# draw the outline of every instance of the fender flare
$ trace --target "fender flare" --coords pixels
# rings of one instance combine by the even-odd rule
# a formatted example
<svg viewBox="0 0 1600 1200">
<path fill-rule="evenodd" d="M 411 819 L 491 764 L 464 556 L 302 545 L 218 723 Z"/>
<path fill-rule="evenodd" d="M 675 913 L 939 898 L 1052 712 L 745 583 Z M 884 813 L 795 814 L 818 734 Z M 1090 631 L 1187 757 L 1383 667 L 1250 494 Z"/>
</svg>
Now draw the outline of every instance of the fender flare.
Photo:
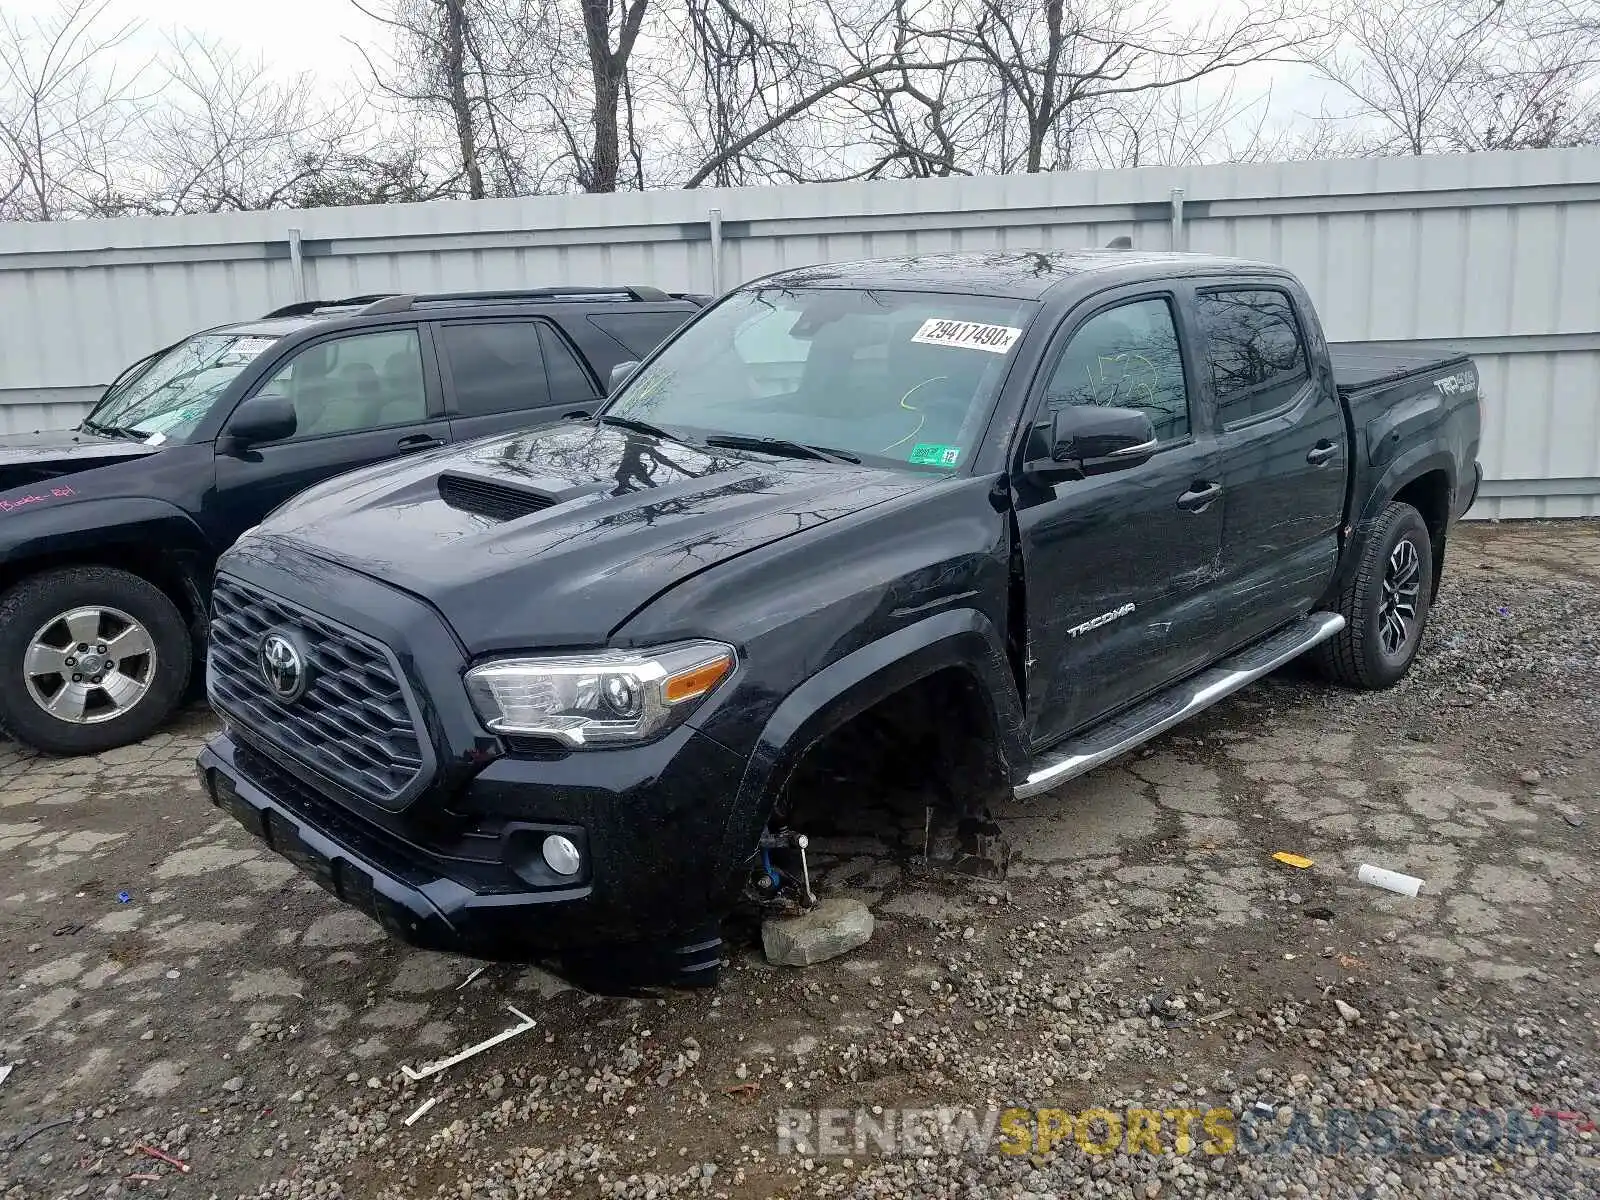
<svg viewBox="0 0 1600 1200">
<path fill-rule="evenodd" d="M 1358 530 L 1368 526 L 1406 485 L 1433 471 L 1443 471 L 1447 479 L 1449 491 L 1447 513 L 1453 513 L 1458 485 L 1456 461 L 1448 450 L 1434 446 L 1423 446 L 1385 465 L 1369 493 L 1368 502 L 1357 523 Z"/>
<path fill-rule="evenodd" d="M 87 498 L 30 509 L 15 525 L 0 521 L 0 571 L 12 576 L 36 560 L 46 564 L 75 556 L 92 562 L 109 547 L 138 549 L 145 558 L 170 562 L 201 627 L 209 593 L 209 569 L 216 556 L 202 530 L 189 514 L 169 502 L 149 497 Z"/>
<path fill-rule="evenodd" d="M 1424 445 L 1384 465 L 1366 490 L 1367 499 L 1364 507 L 1354 520 L 1346 548 L 1334 577 L 1324 594 L 1322 605 L 1337 604 L 1359 566 L 1360 555 L 1372 525 L 1384 509 L 1406 485 L 1434 471 L 1443 471 L 1446 475 L 1450 492 L 1447 508 L 1447 523 L 1453 513 L 1459 484 L 1456 475 L 1456 462 L 1448 450 L 1432 445 Z M 1442 547 L 1434 547 L 1435 554 L 1440 553 Z"/>
<path fill-rule="evenodd" d="M 1000 633 L 986 615 L 974 609 L 956 609 L 934 615 L 894 631 L 838 659 L 794 688 L 773 710 L 753 747 L 725 824 L 722 860 L 736 869 L 754 845 L 778 795 L 806 751 L 833 730 L 885 698 L 946 668 L 957 668 L 972 676 L 982 703 L 988 708 L 1001 772 L 1008 785 L 1025 776 L 1030 760 L 1021 700 Z"/>
</svg>

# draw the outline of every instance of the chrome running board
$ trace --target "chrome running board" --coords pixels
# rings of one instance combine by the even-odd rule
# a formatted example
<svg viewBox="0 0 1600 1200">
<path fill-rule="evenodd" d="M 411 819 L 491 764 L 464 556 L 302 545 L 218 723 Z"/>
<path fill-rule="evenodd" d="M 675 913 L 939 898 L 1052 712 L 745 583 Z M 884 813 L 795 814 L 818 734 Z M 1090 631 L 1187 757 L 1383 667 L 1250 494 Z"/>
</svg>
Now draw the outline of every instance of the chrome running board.
<svg viewBox="0 0 1600 1200">
<path fill-rule="evenodd" d="M 1344 629 L 1346 622 L 1340 614 L 1321 612 L 1306 616 L 1180 683 L 1041 755 L 1026 780 L 1013 789 L 1018 801 L 1034 797 L 1097 767 L 1156 736 L 1260 678 Z"/>
</svg>

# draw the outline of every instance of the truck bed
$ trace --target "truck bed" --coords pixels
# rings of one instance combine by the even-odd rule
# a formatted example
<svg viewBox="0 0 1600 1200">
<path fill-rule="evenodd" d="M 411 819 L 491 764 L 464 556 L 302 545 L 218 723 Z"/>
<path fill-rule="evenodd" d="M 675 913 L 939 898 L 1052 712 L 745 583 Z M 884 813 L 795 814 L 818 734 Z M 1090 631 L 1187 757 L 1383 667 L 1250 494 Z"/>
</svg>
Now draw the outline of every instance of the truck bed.
<svg viewBox="0 0 1600 1200">
<path fill-rule="evenodd" d="M 1450 366 L 1470 363 L 1469 355 L 1447 351 L 1397 353 L 1385 343 L 1331 343 L 1329 348 L 1336 384 L 1340 393 L 1347 396 L 1359 391 L 1388 386 Z"/>
</svg>

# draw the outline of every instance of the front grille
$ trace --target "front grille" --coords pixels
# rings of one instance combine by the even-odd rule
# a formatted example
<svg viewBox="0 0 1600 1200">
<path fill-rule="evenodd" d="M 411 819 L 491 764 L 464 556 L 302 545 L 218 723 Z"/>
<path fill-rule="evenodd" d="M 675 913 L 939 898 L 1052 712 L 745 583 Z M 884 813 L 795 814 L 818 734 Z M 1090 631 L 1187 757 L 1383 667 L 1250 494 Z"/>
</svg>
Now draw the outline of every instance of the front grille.
<svg viewBox="0 0 1600 1200">
<path fill-rule="evenodd" d="M 213 701 L 224 714 L 246 726 L 253 735 L 358 796 L 388 808 L 410 799 L 408 791 L 420 778 L 424 764 L 423 745 L 395 665 L 389 653 L 377 642 L 224 575 L 215 583 L 210 639 L 209 685 Z M 279 702 L 261 674 L 259 651 L 263 637 L 272 630 L 293 632 L 304 645 L 311 673 L 308 689 L 293 702 Z"/>
<path fill-rule="evenodd" d="M 498 521 L 510 521 L 550 507 L 556 502 L 553 497 L 500 483 L 448 474 L 439 477 L 438 488 L 442 500 L 452 508 Z"/>
</svg>

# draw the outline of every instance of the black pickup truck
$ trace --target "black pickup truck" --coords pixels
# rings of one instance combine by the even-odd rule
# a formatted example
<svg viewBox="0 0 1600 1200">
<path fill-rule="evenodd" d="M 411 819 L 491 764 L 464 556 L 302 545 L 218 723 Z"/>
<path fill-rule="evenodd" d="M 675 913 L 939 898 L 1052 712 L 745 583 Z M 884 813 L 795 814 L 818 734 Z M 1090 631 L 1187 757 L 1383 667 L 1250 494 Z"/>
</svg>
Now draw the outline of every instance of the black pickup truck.
<svg viewBox="0 0 1600 1200">
<path fill-rule="evenodd" d="M 552 287 L 509 292 L 374 295 L 292 304 L 259 318 L 204 330 L 132 364 L 110 386 L 77 429 L 0 437 L 0 732 L 56 754 L 94 753 L 136 740 L 159 726 L 183 698 L 204 641 L 209 586 L 216 556 L 246 529 L 300 489 L 356 467 L 596 408 L 615 365 L 646 353 L 697 311 L 704 299 L 643 288 Z"/>
<path fill-rule="evenodd" d="M 1329 348 L 1302 285 L 1275 266 L 1199 256 L 1095 251 L 928 257 L 791 270 L 747 284 L 702 312 L 629 376 L 595 418 L 433 452 L 312 488 L 242 539 L 219 563 L 210 646 L 210 697 L 225 725 L 197 761 L 207 795 L 343 899 L 414 943 L 509 959 L 551 953 L 688 983 L 715 976 L 720 919 L 741 901 L 800 890 L 788 785 L 807 758 L 868 719 L 906 735 L 878 752 L 980 826 L 996 797 L 1038 795 L 1155 735 L 1308 650 L 1334 681 L 1371 689 L 1396 683 L 1416 655 L 1452 523 L 1472 502 L 1480 480 L 1478 374 L 1469 360 L 1419 361 Z"/>
</svg>

